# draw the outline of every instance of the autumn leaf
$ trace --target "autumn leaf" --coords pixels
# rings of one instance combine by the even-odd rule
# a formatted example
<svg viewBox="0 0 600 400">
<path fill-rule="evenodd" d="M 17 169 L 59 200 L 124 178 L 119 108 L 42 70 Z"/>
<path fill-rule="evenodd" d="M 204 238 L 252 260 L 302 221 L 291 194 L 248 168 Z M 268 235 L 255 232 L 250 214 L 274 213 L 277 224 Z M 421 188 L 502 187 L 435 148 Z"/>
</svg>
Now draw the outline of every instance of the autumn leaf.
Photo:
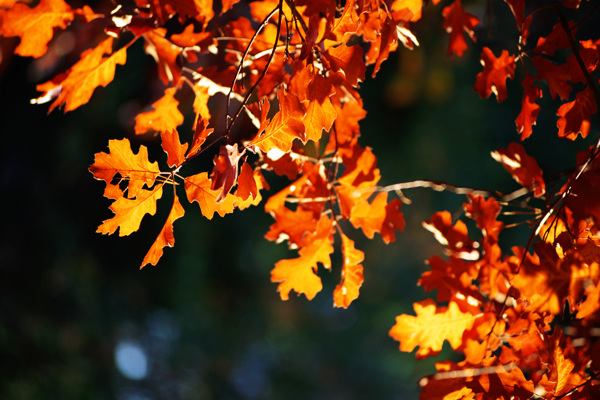
<svg viewBox="0 0 600 400">
<path fill-rule="evenodd" d="M 320 138 L 323 130 L 330 130 L 337 116 L 336 111 L 331 102 L 329 97 L 335 93 L 332 84 L 319 73 L 314 73 L 307 85 L 305 92 L 299 92 L 299 100 L 304 103 L 308 103 L 305 108 L 305 115 L 303 121 L 305 129 L 306 140 L 312 140 L 317 143 Z"/>
<path fill-rule="evenodd" d="M 71 111 L 88 102 L 97 87 L 107 85 L 113 80 L 117 64 L 126 64 L 126 46 L 113 53 L 113 38 L 109 36 L 94 48 L 81 53 L 81 58 L 65 75 L 59 75 L 57 79 L 37 86 L 37 90 L 45 93 L 31 102 L 40 104 L 56 98 L 48 110 L 51 111 L 58 106 L 64 105 L 64 112 Z M 103 56 L 110 53 L 108 57 Z"/>
<path fill-rule="evenodd" d="M 318 263 L 322 264 L 324 268 L 331 269 L 331 261 L 330 256 L 334 250 L 332 245 L 333 239 L 333 221 L 325 215 L 322 215 L 316 231 L 307 235 L 303 242 L 303 246 L 298 253 L 300 257 L 293 259 L 281 260 L 275 264 L 275 268 L 271 272 L 271 282 L 282 282 L 277 286 L 282 300 L 288 300 L 290 291 L 293 290 L 299 294 L 304 294 L 310 301 L 322 288 L 321 280 L 316 274 L 318 267 Z"/>
<path fill-rule="evenodd" d="M 144 258 L 140 269 L 149 264 L 156 265 L 163 254 L 163 248 L 166 246 L 173 247 L 175 242 L 173 230 L 173 223 L 178 219 L 184 216 L 185 212 L 176 194 L 174 194 L 174 200 L 172 208 L 162 229 L 157 238 Z"/>
<path fill-rule="evenodd" d="M 163 83 L 163 84 L 167 85 L 172 82 L 177 83 L 181 75 L 181 69 L 178 64 L 177 59 L 181 53 L 181 48 L 165 38 L 166 33 L 166 29 L 162 28 L 158 28 L 147 32 L 144 34 L 145 42 L 145 49 L 146 53 L 152 56 L 155 60 L 159 70 L 159 76 Z"/>
<path fill-rule="evenodd" d="M 533 64 L 537 69 L 537 73 L 536 75 L 538 80 L 546 80 L 549 88 L 552 99 L 555 99 L 557 95 L 563 100 L 567 100 L 572 89 L 572 85 L 568 82 L 571 80 L 571 73 L 568 64 L 555 64 L 551 61 L 539 56 L 535 56 L 531 58 Z"/>
<path fill-rule="evenodd" d="M 161 132 L 174 130 L 183 123 L 184 118 L 178 108 L 178 101 L 174 98 L 177 88 L 167 88 L 161 98 L 152 104 L 153 110 L 138 114 L 135 119 L 135 133 L 139 135 L 152 131 Z"/>
<path fill-rule="evenodd" d="M 127 182 L 127 195 L 130 199 L 136 197 L 138 192 L 145 185 L 149 188 L 153 186 L 157 177 L 161 172 L 156 162 L 150 163 L 148 159 L 148 152 L 146 146 L 141 146 L 137 154 L 133 153 L 129 140 L 125 138 L 121 140 L 109 140 L 109 153 L 96 153 L 94 162 L 89 169 L 96 179 L 105 181 L 107 185 L 112 185 L 113 180 L 118 173 L 121 177 L 120 180 Z"/>
<path fill-rule="evenodd" d="M 577 94 L 575 100 L 571 102 L 563 104 L 558 110 L 557 114 L 559 117 L 557 124 L 559 130 L 557 135 L 574 141 L 580 133 L 584 139 L 589 134 L 591 123 L 591 116 L 597 112 L 596 102 L 591 88 L 588 87 Z"/>
<path fill-rule="evenodd" d="M 460 0 L 455 0 L 451 5 L 444 8 L 443 11 L 443 15 L 445 19 L 444 27 L 449 34 L 450 32 L 450 39 L 448 51 L 449 55 L 453 53 L 460 57 L 462 56 L 467 47 L 464 37 L 464 33 L 467 33 L 472 40 L 475 41 L 474 27 L 481 23 L 477 17 L 464 11 Z"/>
<path fill-rule="evenodd" d="M 347 82 L 356 88 L 365 79 L 366 67 L 363 61 L 363 50 L 359 45 L 352 46 L 348 46 L 344 43 L 340 44 L 340 45 L 328 48 L 324 54 L 325 59 L 329 62 L 333 71 L 339 71 L 343 72 Z"/>
<path fill-rule="evenodd" d="M 423 222 L 423 227 L 434 234 L 437 241 L 441 244 L 446 247 L 449 254 L 467 260 L 475 260 L 479 258 L 479 252 L 477 251 L 478 243 L 468 238 L 468 231 L 466 226 L 463 221 L 458 220 L 453 226 L 451 214 L 447 211 L 443 211 L 433 214 L 430 220 Z"/>
<path fill-rule="evenodd" d="M 161 132 L 161 145 L 163 149 L 166 153 L 168 158 L 167 163 L 170 167 L 174 168 L 181 165 L 185 160 L 185 154 L 188 147 L 188 143 L 180 144 L 179 134 L 177 130 L 174 130 L 170 132 L 165 131 Z"/>
<path fill-rule="evenodd" d="M 534 77 L 528 74 L 527 74 L 522 83 L 523 89 L 523 96 L 520 114 L 518 116 L 515 122 L 517 127 L 517 132 L 521 134 L 521 139 L 522 141 L 529 137 L 532 133 L 532 128 L 536 123 L 538 114 L 541 107 L 536 102 L 536 100 L 542 97 L 542 91 L 538 87 L 534 85 Z"/>
<path fill-rule="evenodd" d="M 0 25 L 0 35 L 6 37 L 19 36 L 21 39 L 20 43 L 15 50 L 15 53 L 23 56 L 40 57 L 46 53 L 48 49 L 48 44 L 53 37 L 55 28 L 61 29 L 65 29 L 70 22 L 74 19 L 75 12 L 67 3 L 62 0 L 42 0 L 38 5 L 32 8 L 23 3 L 17 3 L 9 11 L 0 11 L 0 18 L 2 22 Z"/>
<path fill-rule="evenodd" d="M 251 143 L 259 148 L 264 152 L 268 152 L 271 148 L 275 147 L 285 152 L 291 150 L 292 142 L 296 139 L 301 139 L 303 142 L 306 138 L 303 120 L 304 116 L 304 111 L 296 95 L 286 91 L 282 88 L 277 92 L 279 101 L 280 109 L 271 121 L 262 134 L 259 134 Z"/>
<path fill-rule="evenodd" d="M 534 189 L 534 196 L 539 197 L 545 193 L 545 184 L 542 171 L 534 158 L 528 155 L 522 145 L 512 142 L 507 149 L 500 149 L 491 153 L 492 157 L 497 161 L 501 163 L 514 179 L 524 187 Z"/>
<path fill-rule="evenodd" d="M 375 232 L 379 232 L 386 244 L 395 241 L 395 230 L 403 231 L 405 223 L 403 216 L 400 210 L 401 202 L 397 199 L 392 200 L 388 205 L 387 200 L 387 193 L 379 193 L 370 204 L 366 201 L 359 203 L 352 208 L 350 217 L 350 221 L 355 228 L 361 228 L 367 238 L 373 238 Z"/>
<path fill-rule="evenodd" d="M 463 333 L 472 327 L 478 316 L 470 313 L 463 313 L 455 302 L 450 302 L 448 307 L 438 307 L 431 298 L 414 304 L 416 316 L 404 315 L 396 316 L 396 323 L 389 332 L 390 336 L 400 342 L 400 351 L 411 352 L 418 346 L 419 348 L 416 354 L 418 359 L 436 355 L 440 352 L 444 341 L 448 341 L 453 349 L 458 349 L 462 344 Z"/>
<path fill-rule="evenodd" d="M 507 50 L 503 50 L 500 57 L 495 57 L 493 53 L 488 47 L 484 47 L 481 56 L 481 60 L 484 70 L 477 75 L 474 90 L 479 94 L 481 98 L 487 98 L 493 93 L 495 94 L 498 102 L 501 102 L 507 98 L 506 79 L 510 79 L 514 78 L 515 66 L 515 57 L 510 55 Z"/>
<path fill-rule="evenodd" d="M 221 190 L 212 190 L 212 181 L 208 178 L 208 174 L 204 172 L 184 178 L 184 184 L 188 200 L 191 203 L 195 201 L 199 204 L 202 214 L 209 220 L 213 218 L 215 212 L 222 216 L 234 211 L 234 201 L 235 197 L 232 195 L 226 196 L 221 202 L 217 202 L 217 199 L 221 192 Z"/>
<path fill-rule="evenodd" d="M 364 280 L 363 275 L 363 267 L 360 263 L 364 260 L 364 253 L 354 248 L 354 242 L 342 233 L 342 242 L 343 264 L 341 274 L 341 280 L 334 290 L 334 306 L 346 308 L 359 296 L 359 290 Z"/>
<path fill-rule="evenodd" d="M 219 195 L 216 200 L 218 202 L 222 201 L 229 193 L 232 187 L 237 183 L 238 175 L 238 165 L 241 158 L 245 152 L 245 148 L 241 153 L 238 152 L 238 148 L 237 144 L 221 146 L 219 155 L 215 157 L 213 171 L 211 177 L 212 184 L 211 189 L 216 190 L 221 189 Z"/>
<path fill-rule="evenodd" d="M 162 196 L 163 188 L 163 184 L 159 184 L 150 190 L 142 189 L 138 191 L 134 199 L 121 197 L 114 201 L 109 208 L 116 214 L 111 218 L 104 221 L 98 228 L 96 232 L 104 234 L 114 234 L 119 227 L 119 236 L 126 236 L 138 230 L 140 226 L 142 218 L 147 214 L 154 215 L 156 212 L 156 203 Z"/>
</svg>

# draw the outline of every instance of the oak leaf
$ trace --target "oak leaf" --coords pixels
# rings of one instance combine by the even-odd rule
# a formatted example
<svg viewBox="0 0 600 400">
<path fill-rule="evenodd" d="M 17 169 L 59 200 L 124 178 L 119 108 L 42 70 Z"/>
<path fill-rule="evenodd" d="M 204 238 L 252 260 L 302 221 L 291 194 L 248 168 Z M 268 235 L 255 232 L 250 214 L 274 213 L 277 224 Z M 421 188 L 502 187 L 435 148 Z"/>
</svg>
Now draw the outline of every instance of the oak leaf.
<svg viewBox="0 0 600 400">
<path fill-rule="evenodd" d="M 226 196 L 222 201 L 218 202 L 217 199 L 221 194 L 221 190 L 215 190 L 211 189 L 212 183 L 206 171 L 183 179 L 187 197 L 190 203 L 197 201 L 203 215 L 209 220 L 213 218 L 215 211 L 221 216 L 233 212 L 235 204 L 236 197 L 230 194 Z"/>
<path fill-rule="evenodd" d="M 74 19 L 75 12 L 67 3 L 62 0 L 42 0 L 38 5 L 32 8 L 23 3 L 17 3 L 9 11 L 0 11 L 0 35 L 6 37 L 18 36 L 21 40 L 14 52 L 24 57 L 29 56 L 37 58 L 45 54 L 48 49 L 48 44 L 53 37 L 55 28 L 61 29 L 65 29 L 70 22 Z"/>
<path fill-rule="evenodd" d="M 579 133 L 584 139 L 589 134 L 591 125 L 591 116 L 597 112 L 596 102 L 591 88 L 587 87 L 578 93 L 574 101 L 563 104 L 558 110 L 557 114 L 559 118 L 557 122 L 558 130 L 558 136 L 573 140 L 577 139 Z"/>
<path fill-rule="evenodd" d="M 331 269 L 331 261 L 330 256 L 334 250 L 332 245 L 333 239 L 333 221 L 325 215 L 322 215 L 316 231 L 307 235 L 303 241 L 303 246 L 298 253 L 300 257 L 293 259 L 288 259 L 282 260 L 276 263 L 274 268 L 271 272 L 271 282 L 280 282 L 278 289 L 282 300 L 289 300 L 289 291 L 293 290 L 299 294 L 304 294 L 310 301 L 322 288 L 322 283 L 320 278 L 316 274 L 318 267 L 318 263 L 322 264 L 324 268 Z"/>
<path fill-rule="evenodd" d="M 264 152 L 268 152 L 271 148 L 275 147 L 285 152 L 290 150 L 295 139 L 300 139 L 304 142 L 306 138 L 303 120 L 304 116 L 304 111 L 296 95 L 295 95 L 282 88 L 278 90 L 278 96 L 280 109 L 267 126 L 265 130 L 256 137 L 250 144 L 255 145 Z"/>
<path fill-rule="evenodd" d="M 495 94 L 498 102 L 501 102 L 507 98 L 506 79 L 510 79 L 514 78 L 515 66 L 515 57 L 510 55 L 507 50 L 503 50 L 499 57 L 495 57 L 493 53 L 488 47 L 484 47 L 481 56 L 481 64 L 485 67 L 483 71 L 477 74 L 474 89 L 482 98 L 487 98 L 493 93 Z"/>
<path fill-rule="evenodd" d="M 95 155 L 95 162 L 88 168 L 96 179 L 105 181 L 107 185 L 111 185 L 114 178 L 118 173 L 121 181 L 127 182 L 127 197 L 132 198 L 136 197 L 138 192 L 145 185 L 149 188 L 153 186 L 157 178 L 161 172 L 156 162 L 150 163 L 148 159 L 148 152 L 146 146 L 140 146 L 139 152 L 136 154 L 132 152 L 129 140 L 127 138 L 120 140 L 109 140 L 109 153 L 100 152 Z"/>
<path fill-rule="evenodd" d="M 403 231 L 405 223 L 402 213 L 400 211 L 401 201 L 397 199 L 392 200 L 388 205 L 387 200 L 387 193 L 379 193 L 370 204 L 366 201 L 356 204 L 352 210 L 350 216 L 350 221 L 355 228 L 361 228 L 364 234 L 369 238 L 373 238 L 375 232 L 379 232 L 386 244 L 395 241 L 395 229 Z"/>
<path fill-rule="evenodd" d="M 58 106 L 64 105 L 64 112 L 71 111 L 88 102 L 97 87 L 107 85 L 113 80 L 117 64 L 126 64 L 126 46 L 113 53 L 113 38 L 109 36 L 94 48 L 87 50 L 81 54 L 81 58 L 67 73 L 59 75 L 53 80 L 37 86 L 37 90 L 45 93 L 38 98 L 31 101 L 34 103 L 43 103 L 56 98 L 48 110 L 51 111 Z M 103 56 L 110 53 L 108 57 Z"/>
<path fill-rule="evenodd" d="M 149 264 L 156 265 L 163 254 L 163 248 L 166 246 L 173 247 L 175 242 L 173 228 L 173 223 L 178 219 L 184 216 L 185 212 L 176 194 L 174 194 L 174 200 L 172 208 L 163 227 L 155 241 L 144 258 L 141 265 L 140 269 Z"/>
<path fill-rule="evenodd" d="M 341 274 L 341 280 L 334 290 L 333 298 L 335 307 L 342 307 L 347 308 L 359 295 L 359 290 L 364 280 L 363 273 L 363 267 L 360 263 L 364 260 L 364 253 L 354 247 L 354 242 L 342 233 L 342 242 L 343 264 Z"/>
<path fill-rule="evenodd" d="M 444 341 L 448 341 L 453 349 L 457 349 L 462 345 L 464 332 L 472 327 L 478 316 L 470 313 L 463 313 L 455 302 L 450 302 L 448 307 L 438 307 L 432 299 L 427 299 L 421 302 L 414 303 L 415 316 L 404 314 L 396 317 L 396 323 L 389 332 L 390 336 L 400 342 L 400 350 L 406 352 L 412 352 L 415 347 L 419 346 L 416 356 L 420 359 L 436 355 L 440 352 Z"/>
<path fill-rule="evenodd" d="M 178 108 L 178 102 L 175 98 L 176 88 L 167 88 L 161 98 L 152 104 L 153 110 L 138 114 L 135 119 L 135 134 L 143 134 L 152 131 L 161 132 L 174 130 L 183 123 L 184 118 Z"/>
<path fill-rule="evenodd" d="M 126 236 L 138 230 L 140 226 L 142 219 L 146 214 L 154 215 L 156 212 L 156 203 L 162 196 L 163 188 L 163 184 L 159 184 L 149 190 L 143 189 L 138 191 L 134 199 L 121 197 L 114 201 L 109 208 L 116 214 L 111 218 L 104 221 L 98 228 L 96 232 L 104 234 L 114 234 L 119 227 L 119 236 Z"/>
<path fill-rule="evenodd" d="M 492 152 L 491 154 L 494 159 L 502 164 L 506 170 L 510 173 L 513 178 L 524 187 L 534 189 L 534 196 L 539 197 L 545 193 L 545 184 L 542 171 L 539 167 L 535 158 L 528 155 L 522 145 L 512 142 L 507 149 L 500 149 Z"/>
<path fill-rule="evenodd" d="M 540 107 L 536 102 L 536 100 L 542 97 L 542 93 L 541 89 L 534 85 L 534 77 L 528 74 L 527 74 L 522 83 L 522 85 L 524 90 L 520 114 L 518 116 L 515 122 L 518 131 L 521 135 L 521 140 L 524 140 L 532 134 L 532 128 L 536 123 Z"/>
<path fill-rule="evenodd" d="M 186 158 L 185 155 L 188 147 L 188 143 L 181 144 L 179 137 L 179 134 L 177 130 L 173 130 L 169 132 L 165 131 L 161 132 L 161 145 L 163 149 L 167 155 L 167 164 L 172 168 L 182 165 Z"/>
<path fill-rule="evenodd" d="M 366 67 L 363 61 L 363 50 L 359 45 L 349 46 L 342 42 L 340 45 L 331 47 L 323 53 L 325 60 L 328 61 L 333 71 L 342 71 L 348 83 L 357 88 L 361 82 L 365 80 Z"/>
<path fill-rule="evenodd" d="M 453 226 L 451 214 L 447 211 L 442 211 L 434 213 L 430 219 L 422 223 L 423 227 L 433 233 L 437 241 L 441 244 L 446 247 L 449 254 L 465 260 L 475 260 L 479 258 L 479 252 L 477 251 L 478 243 L 469 239 L 466 225 L 460 219 Z"/>
<path fill-rule="evenodd" d="M 467 47 L 464 37 L 464 33 L 467 33 L 472 40 L 475 41 L 474 27 L 480 24 L 479 19 L 475 16 L 466 12 L 463 8 L 460 0 L 455 0 L 451 5 L 444 8 L 443 11 L 443 15 L 445 19 L 444 23 L 444 27 L 450 35 L 448 54 L 455 53 L 458 57 L 462 56 Z"/>
</svg>

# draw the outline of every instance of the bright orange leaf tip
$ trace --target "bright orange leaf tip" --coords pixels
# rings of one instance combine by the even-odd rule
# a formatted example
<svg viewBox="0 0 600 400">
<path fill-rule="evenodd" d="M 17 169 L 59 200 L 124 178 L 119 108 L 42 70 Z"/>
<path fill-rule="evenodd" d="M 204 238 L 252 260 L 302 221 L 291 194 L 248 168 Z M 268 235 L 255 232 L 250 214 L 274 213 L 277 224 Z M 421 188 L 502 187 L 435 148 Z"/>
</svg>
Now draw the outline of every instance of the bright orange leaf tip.
<svg viewBox="0 0 600 400">
<path fill-rule="evenodd" d="M 503 165 L 505 169 L 509 172 L 516 181 L 525 187 L 534 189 L 534 197 L 541 197 L 545 192 L 545 184 L 542 171 L 534 158 L 528 155 L 522 145 L 518 143 L 512 142 L 507 149 L 500 149 L 491 153 L 492 157 Z"/>
<path fill-rule="evenodd" d="M 448 307 L 438 307 L 433 299 L 427 299 L 421 302 L 413 303 L 416 316 L 404 315 L 396 316 L 396 323 L 389 332 L 390 336 L 399 342 L 400 351 L 411 352 L 418 346 L 416 357 L 419 359 L 437 355 L 441 351 L 444 341 L 448 341 L 453 349 L 458 349 L 463 343 L 463 333 L 472 328 L 479 315 L 474 315 L 470 313 L 463 313 L 455 302 L 450 302 Z"/>
</svg>

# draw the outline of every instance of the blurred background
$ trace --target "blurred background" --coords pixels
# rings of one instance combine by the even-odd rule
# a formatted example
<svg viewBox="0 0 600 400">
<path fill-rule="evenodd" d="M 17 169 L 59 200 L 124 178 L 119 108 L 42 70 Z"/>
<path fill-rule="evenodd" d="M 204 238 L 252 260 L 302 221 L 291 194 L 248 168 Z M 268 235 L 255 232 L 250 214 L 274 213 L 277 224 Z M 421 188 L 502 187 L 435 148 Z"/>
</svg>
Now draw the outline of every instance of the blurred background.
<svg viewBox="0 0 600 400">
<path fill-rule="evenodd" d="M 186 216 L 175 224 L 176 247 L 167 249 L 158 266 L 138 267 L 169 213 L 164 203 L 155 217 L 145 217 L 139 232 L 123 238 L 95 234 L 97 226 L 112 215 L 103 194 L 104 185 L 87 172 L 96 152 L 106 151 L 109 139 L 132 136 L 133 116 L 149 99 L 148 81 L 156 73 L 154 63 L 139 46 L 129 50 L 127 66 L 118 67 L 115 81 L 106 88 L 97 90 L 89 104 L 65 115 L 58 109 L 47 116 L 47 105 L 31 105 L 28 100 L 38 96 L 34 85 L 48 79 L 43 61 L 10 56 L 16 41 L 3 39 L 0 69 L 0 189 L 2 205 L 0 236 L 0 399 L 117 399 L 122 400 L 237 399 L 416 399 L 420 377 L 434 372 L 433 360 L 414 361 L 414 354 L 402 354 L 388 333 L 398 314 L 413 313 L 412 303 L 431 296 L 415 284 L 427 267 L 423 261 L 443 250 L 420 224 L 442 208 L 454 213 L 466 199 L 461 196 L 421 189 L 404 193 L 414 202 L 402 207 L 408 224 L 395 243 L 385 246 L 379 236 L 367 241 L 349 226 L 345 230 L 365 253 L 365 281 L 358 299 L 347 310 L 332 308 L 332 292 L 339 279 L 341 260 L 337 254 L 332 272 L 320 272 L 325 289 L 312 301 L 292 295 L 289 301 L 281 301 L 269 273 L 276 261 L 296 254 L 262 238 L 272 221 L 261 206 L 209 221 L 202 217 L 196 205 L 186 205 Z M 479 46 L 491 44 L 482 40 L 460 59 L 446 57 L 447 35 L 442 32 L 436 7 L 416 29 L 421 46 L 413 51 L 402 49 L 391 56 L 375 79 L 368 78 L 360 89 L 368 114 L 362 125 L 362 145 L 374 147 L 385 184 L 430 178 L 462 186 L 510 191 L 518 186 L 489 153 L 519 139 L 514 126 L 521 102 L 520 74 L 508 84 L 509 100 L 499 105 L 493 98 L 482 101 L 472 89 L 479 66 Z M 551 107 L 541 113 L 534 135 L 524 145 L 535 156 L 549 176 L 571 165 L 578 144 L 560 142 L 557 152 L 555 118 Z M 528 231 L 515 229 L 502 233 L 507 244 L 525 244 Z M 277 177 L 266 175 L 275 189 L 285 183 Z M 440 359 L 454 358 L 446 346 Z M 483 17 L 483 10 L 469 7 L 469 11 Z"/>
</svg>

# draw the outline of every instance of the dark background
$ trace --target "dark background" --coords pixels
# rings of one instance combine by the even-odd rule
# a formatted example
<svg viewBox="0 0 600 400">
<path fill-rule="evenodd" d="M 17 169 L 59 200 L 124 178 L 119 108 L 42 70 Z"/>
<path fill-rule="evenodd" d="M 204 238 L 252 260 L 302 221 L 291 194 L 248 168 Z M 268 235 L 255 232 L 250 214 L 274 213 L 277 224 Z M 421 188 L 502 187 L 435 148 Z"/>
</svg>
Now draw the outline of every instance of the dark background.
<svg viewBox="0 0 600 400">
<path fill-rule="evenodd" d="M 412 312 L 412 303 L 428 296 L 415 284 L 426 267 L 423 260 L 441 252 L 441 248 L 420 224 L 436 210 L 456 211 L 465 200 L 462 196 L 419 189 L 405 193 L 414 203 L 403 207 L 408 226 L 395 243 L 385 246 L 379 238 L 363 241 L 361 232 L 345 229 L 366 254 L 364 284 L 359 298 L 346 310 L 332 308 L 332 292 L 339 279 L 340 258 L 337 254 L 332 272 L 320 271 L 325 287 L 312 302 L 294 295 L 283 303 L 270 280 L 270 270 L 278 260 L 295 254 L 262 238 L 272 221 L 261 206 L 209 221 L 202 217 L 196 205 L 186 204 L 186 216 L 175 224 L 176 246 L 166 251 L 158 266 L 138 270 L 142 259 L 161 228 L 169 209 L 162 203 L 156 216 L 144 218 L 140 231 L 124 238 L 96 235 L 97 226 L 112 215 L 102 194 L 104 186 L 87 171 L 97 152 L 106 151 L 109 139 L 131 136 L 133 117 L 152 89 L 147 87 L 155 67 L 139 46 L 129 50 L 127 66 L 118 67 L 114 83 L 96 91 L 90 103 L 66 115 L 57 110 L 47 116 L 47 105 L 30 105 L 28 100 L 38 96 L 34 85 L 43 81 L 41 61 L 9 56 L 15 42 L 4 39 L 0 81 L 0 191 L 2 206 L 0 233 L 0 398 L 5 399 L 303 399 L 408 399 L 418 397 L 418 378 L 433 372 L 433 360 L 414 362 L 414 354 L 402 354 L 388 334 L 396 315 Z M 481 100 L 472 89 L 479 66 L 477 45 L 460 60 L 446 57 L 447 37 L 431 15 L 425 25 L 419 25 L 421 47 L 411 52 L 402 48 L 387 61 L 375 80 L 368 78 L 361 89 L 368 115 L 362 124 L 362 145 L 374 147 L 385 184 L 424 178 L 479 188 L 509 191 L 519 187 L 488 153 L 518 139 L 513 123 L 519 111 L 521 74 L 509 84 L 509 100 L 499 105 L 494 99 Z M 552 107 L 542 113 L 533 137 L 525 143 L 529 153 L 537 157 L 546 173 L 553 174 L 571 165 L 577 144 L 557 141 Z M 508 245 L 526 242 L 527 231 L 515 229 L 502 234 Z M 270 175 L 266 178 L 276 186 L 282 182 Z M 446 346 L 441 359 L 453 356 Z"/>
</svg>

